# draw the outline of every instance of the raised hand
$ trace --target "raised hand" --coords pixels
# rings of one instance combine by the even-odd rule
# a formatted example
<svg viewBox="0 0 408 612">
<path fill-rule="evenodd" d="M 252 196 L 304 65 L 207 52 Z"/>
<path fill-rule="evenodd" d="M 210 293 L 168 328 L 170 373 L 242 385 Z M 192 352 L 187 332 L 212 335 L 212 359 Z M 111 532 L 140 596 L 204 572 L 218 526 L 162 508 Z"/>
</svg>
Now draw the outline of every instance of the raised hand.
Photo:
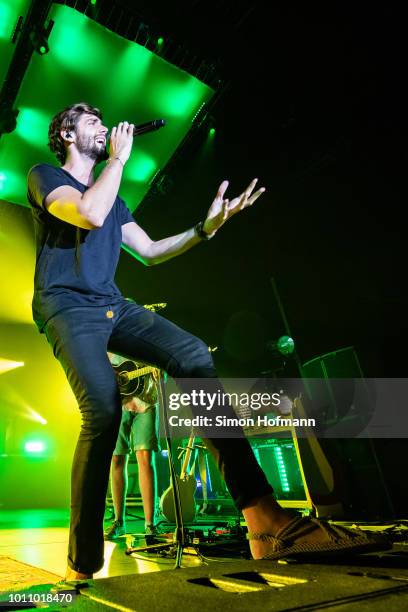
<svg viewBox="0 0 408 612">
<path fill-rule="evenodd" d="M 120 123 L 112 129 L 110 137 L 109 156 L 112 159 L 118 157 L 124 166 L 130 155 L 133 144 L 133 137 L 134 123 L 120 122 Z"/>
<path fill-rule="evenodd" d="M 216 196 L 210 207 L 205 221 L 203 227 L 204 232 L 211 236 L 231 217 L 235 214 L 252 205 L 266 189 L 263 187 L 252 193 L 256 185 L 258 179 L 255 178 L 241 194 L 231 200 L 223 198 L 229 184 L 229 181 L 223 181 L 219 188 Z"/>
</svg>

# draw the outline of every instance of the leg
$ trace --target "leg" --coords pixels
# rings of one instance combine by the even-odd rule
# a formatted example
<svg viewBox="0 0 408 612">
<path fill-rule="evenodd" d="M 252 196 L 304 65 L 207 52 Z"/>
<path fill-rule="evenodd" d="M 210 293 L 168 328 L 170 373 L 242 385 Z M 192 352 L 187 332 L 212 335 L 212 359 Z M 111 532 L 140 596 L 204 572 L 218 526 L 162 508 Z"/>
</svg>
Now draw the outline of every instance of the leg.
<svg viewBox="0 0 408 612">
<path fill-rule="evenodd" d="M 250 532 L 256 532 L 262 536 L 267 534 L 271 541 L 265 541 L 264 536 L 259 540 L 254 540 L 251 545 L 252 554 L 257 558 L 270 553 L 272 548 L 284 546 L 279 532 L 287 526 L 289 531 L 282 534 L 285 541 L 288 534 L 295 540 L 296 546 L 302 550 L 306 547 L 313 551 L 325 549 L 332 550 L 334 539 L 336 552 L 349 551 L 357 548 L 364 551 L 373 549 L 380 550 L 389 547 L 389 543 L 365 536 L 352 534 L 352 530 L 336 529 L 335 533 L 317 521 L 302 519 L 300 525 L 292 523 L 292 514 L 282 509 L 272 496 L 272 489 L 255 458 L 248 441 L 244 438 L 234 438 L 228 439 L 213 438 L 204 440 L 216 460 L 237 507 L 243 511 Z M 135 359 L 140 359 L 158 366 L 174 378 L 215 378 L 216 374 L 211 357 L 204 343 L 156 314 L 150 312 L 135 304 L 127 303 L 118 309 L 118 316 L 110 343 L 111 350 Z M 220 389 L 217 381 L 213 379 L 214 391 Z M 188 381 L 184 380 L 185 390 L 189 392 Z M 284 550 L 277 553 L 281 556 L 285 556 Z"/>
<path fill-rule="evenodd" d="M 121 403 L 115 375 L 107 356 L 107 344 L 112 328 L 112 322 L 106 316 L 107 308 L 94 308 L 74 308 L 56 315 L 47 323 L 46 334 L 56 357 L 61 363 L 78 402 L 82 417 L 82 425 L 72 465 L 71 495 L 71 514 L 67 578 L 89 577 L 103 566 L 103 520 L 111 459 L 118 433 L 121 416 Z"/>
<path fill-rule="evenodd" d="M 105 540 L 114 540 L 121 536 L 126 534 L 125 513 L 125 508 L 128 480 L 127 469 L 128 459 L 128 455 L 123 453 L 116 454 L 116 449 L 112 458 L 111 469 L 111 488 L 115 515 L 115 519 L 109 528 L 105 531 L 104 536 Z"/>
<path fill-rule="evenodd" d="M 127 302 L 118 311 L 113 332 L 109 342 L 109 350 L 135 360 L 139 359 L 156 365 L 173 377 L 183 379 L 185 385 L 188 378 L 200 378 L 213 379 L 211 383 L 215 389 L 219 388 L 212 358 L 205 343 L 157 314 L 151 312 L 136 304 Z M 205 442 L 214 457 L 238 508 L 241 509 L 252 504 L 252 500 L 271 495 L 272 489 L 255 458 L 247 439 L 242 437 L 228 439 L 216 438 L 206 439 Z M 271 502 L 280 508 L 271 497 Z"/>
<path fill-rule="evenodd" d="M 306 547 L 313 551 L 332 548 L 332 540 L 341 540 L 336 549 L 338 552 L 348 550 L 352 547 L 367 550 L 388 548 L 388 544 L 352 534 L 347 529 L 343 534 L 338 529 L 334 535 L 326 526 L 311 520 L 301 521 L 300 525 L 292 523 L 292 515 L 281 508 L 271 495 L 272 490 L 255 458 L 248 441 L 244 438 L 233 438 L 229 439 L 211 438 L 204 441 L 212 453 L 224 478 L 238 509 L 243 510 L 249 531 L 257 533 L 262 538 L 251 541 L 251 550 L 254 557 L 258 558 L 270 553 L 276 546 L 279 532 L 287 526 L 291 537 L 302 550 Z M 211 357 L 204 343 L 156 314 L 150 312 L 135 304 L 127 303 L 118 308 L 118 315 L 110 342 L 111 350 L 135 359 L 140 359 L 156 365 L 175 378 L 215 378 L 216 374 Z M 213 379 L 214 392 L 218 390 L 219 384 Z M 278 547 L 285 547 L 283 541 L 279 538 Z M 265 541 L 264 534 L 268 534 L 271 541 Z M 279 556 L 285 556 L 285 552 L 280 551 Z M 188 380 L 184 380 L 188 392 Z M 285 541 L 288 531 L 282 536 Z"/>
<path fill-rule="evenodd" d="M 115 520 L 111 527 L 105 533 L 105 539 L 113 539 L 125 533 L 125 509 L 128 479 L 127 469 L 128 461 L 128 457 L 131 452 L 131 444 L 130 446 L 132 426 L 134 421 L 134 414 L 122 409 L 122 415 L 119 432 L 112 458 L 111 469 L 111 486 L 115 515 Z"/>
<path fill-rule="evenodd" d="M 143 504 L 145 520 L 145 526 L 153 526 L 155 505 L 156 487 L 156 477 L 153 459 L 153 451 L 158 451 L 157 424 L 157 414 L 156 405 L 151 405 L 145 412 L 137 413 L 134 420 L 132 430 L 133 444 L 138 464 L 139 483 Z M 157 392 L 153 392 L 152 401 L 157 402 Z"/>
<path fill-rule="evenodd" d="M 135 450 L 138 465 L 139 479 L 139 485 L 143 503 L 145 522 L 148 525 L 153 524 L 154 514 L 155 486 L 155 475 L 152 460 L 152 452 L 149 450 Z"/>
<path fill-rule="evenodd" d="M 128 455 L 113 455 L 111 467 L 111 484 L 113 501 L 115 513 L 115 520 L 118 521 L 124 525 L 125 521 L 125 503 L 127 491 L 128 478 L 127 477 L 127 471 Z"/>
</svg>

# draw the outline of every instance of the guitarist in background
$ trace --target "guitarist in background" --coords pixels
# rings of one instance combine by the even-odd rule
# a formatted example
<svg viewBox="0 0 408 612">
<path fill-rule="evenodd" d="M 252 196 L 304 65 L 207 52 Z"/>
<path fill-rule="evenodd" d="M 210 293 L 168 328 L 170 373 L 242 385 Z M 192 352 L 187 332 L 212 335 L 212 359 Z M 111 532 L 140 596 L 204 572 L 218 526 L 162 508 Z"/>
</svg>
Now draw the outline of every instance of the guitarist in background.
<svg viewBox="0 0 408 612">
<path fill-rule="evenodd" d="M 105 540 L 114 540 L 126 533 L 125 514 L 125 507 L 128 481 L 127 476 L 128 458 L 132 451 L 132 444 L 136 456 L 138 467 L 139 488 L 141 493 L 145 519 L 145 533 L 152 536 L 157 532 L 154 523 L 155 493 L 156 489 L 155 473 L 152 452 L 158 450 L 157 425 L 157 413 L 158 403 L 157 382 L 159 378 L 159 370 L 155 370 L 138 379 L 139 384 L 132 395 L 128 396 L 122 395 L 122 417 L 116 446 L 113 453 L 111 467 L 111 485 L 115 517 L 113 523 L 104 533 Z M 113 366 L 120 366 L 126 359 L 112 353 L 107 353 Z M 139 365 L 134 362 L 136 370 Z"/>
</svg>

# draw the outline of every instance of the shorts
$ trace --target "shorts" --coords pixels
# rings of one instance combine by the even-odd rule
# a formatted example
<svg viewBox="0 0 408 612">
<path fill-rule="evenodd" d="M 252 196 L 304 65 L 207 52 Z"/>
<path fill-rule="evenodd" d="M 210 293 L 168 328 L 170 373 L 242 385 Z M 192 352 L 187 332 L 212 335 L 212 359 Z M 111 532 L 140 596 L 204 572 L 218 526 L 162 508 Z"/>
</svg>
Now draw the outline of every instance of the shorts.
<svg viewBox="0 0 408 612">
<path fill-rule="evenodd" d="M 131 453 L 133 447 L 134 451 L 143 450 L 158 451 L 157 422 L 157 411 L 154 405 L 142 413 L 134 412 L 123 409 L 119 433 L 113 455 L 126 455 Z"/>
</svg>

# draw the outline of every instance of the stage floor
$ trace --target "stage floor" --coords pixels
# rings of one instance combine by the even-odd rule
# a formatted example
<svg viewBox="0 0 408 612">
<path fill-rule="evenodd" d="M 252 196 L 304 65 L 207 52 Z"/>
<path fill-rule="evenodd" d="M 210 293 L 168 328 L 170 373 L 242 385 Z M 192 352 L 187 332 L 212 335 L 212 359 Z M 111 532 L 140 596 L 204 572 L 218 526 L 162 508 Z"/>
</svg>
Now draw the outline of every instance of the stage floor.
<svg viewBox="0 0 408 612">
<path fill-rule="evenodd" d="M 65 573 L 68 539 L 69 509 L 34 509 L 32 510 L 0 510 L 0 556 L 5 556 L 42 569 L 62 577 Z M 125 536 L 113 542 L 105 541 L 105 562 L 103 568 L 94 576 L 95 578 L 110 577 L 128 574 L 136 574 L 171 569 L 175 562 L 171 559 L 148 560 L 136 559 L 125 554 L 127 544 Z M 144 527 L 144 521 L 128 517 L 126 523 L 129 534 L 142 532 Z M 183 559 L 183 567 L 193 567 L 201 564 L 196 556 L 185 555 Z M 104 526 L 109 526 L 110 521 L 106 521 Z"/>
<path fill-rule="evenodd" d="M 38 570 L 38 581 L 33 580 L 30 576 L 31 584 L 52 584 L 65 574 L 68 537 L 69 509 L 34 509 L 32 510 L 0 510 L 0 559 L 3 563 L 0 567 L 0 592 L 17 590 L 18 582 L 15 575 L 18 569 L 18 564 L 26 564 L 33 567 L 26 570 Z M 105 542 L 105 562 L 103 568 L 93 577 L 97 579 L 139 574 L 138 580 L 144 574 L 174 569 L 174 559 L 155 556 L 150 559 L 143 554 L 139 556 L 130 556 L 125 554 L 126 546 L 132 544 L 131 537 L 124 536 L 114 542 Z M 379 568 L 388 568 L 392 575 L 391 567 L 406 567 L 407 537 L 403 538 L 391 553 L 385 556 L 370 556 L 364 555 L 357 559 L 342 561 L 355 567 L 369 565 L 378 572 Z M 183 554 L 183 567 L 192 570 L 203 565 L 197 554 Z M 142 533 L 144 521 L 128 516 L 126 521 L 128 534 Z M 217 567 L 217 561 L 240 562 L 240 557 L 236 554 L 221 556 L 219 551 L 214 551 L 217 560 L 208 567 Z M 405 520 L 402 526 L 403 531 L 408 532 L 408 525 Z M 211 558 L 211 552 L 201 553 Z M 16 572 L 12 568 L 12 561 L 15 562 Z M 42 575 L 41 572 L 47 572 L 53 576 Z M 24 579 L 24 566 L 20 571 Z M 219 517 L 226 522 L 228 517 Z M 381 531 L 385 526 L 376 526 Z M 105 527 L 111 522 L 106 520 Z M 139 541 L 138 545 L 142 545 L 144 541 Z"/>
</svg>

